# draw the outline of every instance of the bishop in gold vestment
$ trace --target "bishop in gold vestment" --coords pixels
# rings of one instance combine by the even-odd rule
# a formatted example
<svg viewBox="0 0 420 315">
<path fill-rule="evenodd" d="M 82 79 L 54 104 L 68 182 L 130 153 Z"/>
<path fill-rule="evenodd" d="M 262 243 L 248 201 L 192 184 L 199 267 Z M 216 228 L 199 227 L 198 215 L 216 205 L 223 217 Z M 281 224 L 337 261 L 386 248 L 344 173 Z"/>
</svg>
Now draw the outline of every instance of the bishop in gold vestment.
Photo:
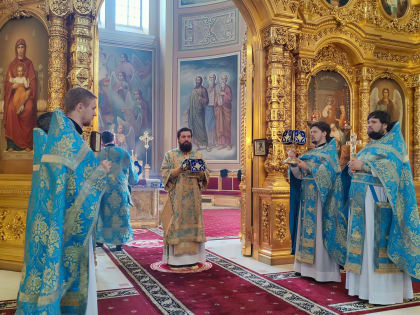
<svg viewBox="0 0 420 315">
<path fill-rule="evenodd" d="M 206 240 L 204 233 L 203 218 L 201 204 L 201 191 L 206 188 L 208 180 L 208 170 L 197 173 L 193 173 L 182 170 L 182 163 L 187 159 L 201 159 L 202 157 L 200 153 L 193 150 L 191 142 L 192 134 L 191 130 L 187 128 L 183 128 L 178 131 L 177 138 L 180 147 L 169 151 L 165 154 L 161 169 L 163 184 L 169 195 L 161 217 L 164 230 L 164 251 L 162 261 L 175 268 L 193 266 L 199 262 L 205 261 L 205 251 L 204 244 Z"/>
</svg>

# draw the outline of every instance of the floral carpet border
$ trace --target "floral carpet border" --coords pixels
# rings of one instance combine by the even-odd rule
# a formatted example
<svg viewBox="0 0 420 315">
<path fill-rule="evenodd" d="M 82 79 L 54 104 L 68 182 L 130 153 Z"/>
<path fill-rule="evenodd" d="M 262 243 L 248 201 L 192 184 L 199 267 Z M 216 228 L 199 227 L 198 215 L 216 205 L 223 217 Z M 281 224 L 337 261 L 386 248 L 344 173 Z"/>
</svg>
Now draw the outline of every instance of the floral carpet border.
<svg viewBox="0 0 420 315">
<path fill-rule="evenodd" d="M 120 289 L 114 290 L 98 291 L 97 294 L 97 298 L 98 300 L 102 299 L 117 298 L 123 297 L 134 296 L 139 295 L 139 293 L 136 289 L 132 288 L 127 288 L 129 289 Z"/>
<path fill-rule="evenodd" d="M 12 309 L 16 309 L 17 305 L 17 301 L 15 300 L 8 300 L 6 301 L 0 301 L 0 311 L 5 310 Z"/>
<path fill-rule="evenodd" d="M 390 310 L 391 308 L 395 308 L 400 309 L 399 306 L 403 306 L 414 304 L 420 302 L 420 293 L 415 293 L 414 298 L 409 301 L 403 303 L 388 305 L 378 305 L 370 304 L 366 301 L 357 301 L 334 304 L 328 305 L 331 307 L 339 311 L 344 313 L 348 313 L 366 311 L 381 310 L 385 311 L 386 310 Z"/>
<path fill-rule="evenodd" d="M 108 253 L 116 259 L 122 267 L 133 279 L 136 283 L 148 297 L 157 308 L 164 314 L 170 314 L 185 315 L 183 314 L 193 315 L 193 313 L 180 301 L 135 260 L 131 255 L 124 251 L 118 251 L 114 252 L 108 251 Z"/>
<path fill-rule="evenodd" d="M 292 291 L 261 276 L 257 273 L 235 264 L 232 262 L 214 254 L 208 251 L 207 252 L 207 260 L 221 267 L 256 286 L 277 297 L 298 308 L 311 314 L 321 315 L 334 314 L 338 314 Z"/>
<path fill-rule="evenodd" d="M 131 296 L 139 295 L 139 293 L 136 289 L 132 288 L 128 288 L 130 289 L 119 289 L 102 291 L 98 291 L 97 294 L 97 298 L 98 300 L 103 299 L 115 298 Z M 17 301 L 15 300 L 8 300 L 6 301 L 0 301 L 0 311 L 5 310 L 12 309 L 16 309 L 17 305 Z"/>
</svg>

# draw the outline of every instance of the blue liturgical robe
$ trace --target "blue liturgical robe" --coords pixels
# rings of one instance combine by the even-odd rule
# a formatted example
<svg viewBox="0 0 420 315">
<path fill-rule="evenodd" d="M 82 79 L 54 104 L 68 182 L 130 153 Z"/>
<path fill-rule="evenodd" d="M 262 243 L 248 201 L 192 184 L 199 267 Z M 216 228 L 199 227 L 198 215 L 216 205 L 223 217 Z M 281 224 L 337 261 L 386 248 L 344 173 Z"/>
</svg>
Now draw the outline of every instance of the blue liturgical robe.
<svg viewBox="0 0 420 315">
<path fill-rule="evenodd" d="M 308 165 L 308 171 L 301 180 L 297 178 L 290 172 L 291 183 L 290 202 L 290 215 L 289 219 L 292 243 L 292 248 L 298 261 L 313 264 L 314 262 L 317 223 L 317 206 L 318 194 L 321 202 L 322 212 L 322 236 L 325 247 L 330 255 L 339 265 L 344 265 L 346 252 L 347 217 L 343 205 L 343 190 L 341 178 L 341 170 L 339 166 L 335 138 L 321 147 L 312 149 L 299 158 Z M 300 235 L 296 235 L 297 231 L 299 212 L 299 208 L 301 212 L 300 221 L 301 226 Z M 298 248 L 295 248 L 297 236 L 300 240 Z"/>
<path fill-rule="evenodd" d="M 363 256 L 363 249 L 365 237 L 365 198 L 367 189 L 372 189 L 368 186 L 383 186 L 388 202 L 375 202 L 375 216 L 374 267 L 376 273 L 391 273 L 403 271 L 415 278 L 420 279 L 420 224 L 417 203 L 407 148 L 401 132 L 400 124 L 396 122 L 390 131 L 378 140 L 371 140 L 357 155 L 357 159 L 363 161 L 367 168 L 353 175 L 349 196 L 349 202 L 350 208 L 348 248 L 345 269 L 360 275 Z"/>
<path fill-rule="evenodd" d="M 128 184 L 133 185 L 138 182 L 138 175 L 134 167 L 133 161 L 127 151 L 119 147 L 112 145 L 108 145 L 98 155 L 99 160 L 109 160 L 112 165 L 110 173 L 108 175 L 106 188 L 100 204 L 99 218 L 97 226 L 97 242 L 120 245 L 132 240 L 133 235 L 130 223 L 130 206 L 132 202 Z"/>
<path fill-rule="evenodd" d="M 33 191 L 33 203 L 28 205 L 34 209 L 27 209 L 31 214 L 28 220 L 32 225 L 26 237 L 26 251 L 21 283 L 17 300 L 17 314 L 85 314 L 86 309 L 89 277 L 88 272 L 88 242 L 97 219 L 100 199 L 106 179 L 106 173 L 87 144 L 76 130 L 72 121 L 64 115 L 62 111 L 56 110 L 52 117 L 46 145 L 41 160 L 39 171 L 39 184 Z"/>
<path fill-rule="evenodd" d="M 33 220 L 36 215 L 34 213 L 35 209 L 34 204 L 36 201 L 38 195 L 39 185 L 39 173 L 41 158 L 45 148 L 47 140 L 47 135 L 42 129 L 38 128 L 33 128 L 33 168 L 31 188 L 31 193 L 29 199 L 27 211 L 26 224 L 26 237 L 27 239 L 33 227 Z M 28 256 L 29 254 L 29 248 L 30 242 L 25 242 L 24 264 L 26 264 L 26 261 L 32 259 Z"/>
</svg>

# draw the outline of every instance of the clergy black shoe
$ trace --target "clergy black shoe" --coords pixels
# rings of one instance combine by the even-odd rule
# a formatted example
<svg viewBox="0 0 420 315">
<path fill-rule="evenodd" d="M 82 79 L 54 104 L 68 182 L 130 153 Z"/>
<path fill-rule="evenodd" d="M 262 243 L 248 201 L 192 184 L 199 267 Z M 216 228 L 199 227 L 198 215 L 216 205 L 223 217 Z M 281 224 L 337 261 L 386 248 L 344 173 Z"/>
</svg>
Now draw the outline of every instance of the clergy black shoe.
<svg viewBox="0 0 420 315">
<path fill-rule="evenodd" d="M 116 245 L 116 251 L 122 251 L 122 245 Z"/>
<path fill-rule="evenodd" d="M 97 242 L 96 245 L 96 247 L 102 247 L 103 245 L 103 243 Z"/>
</svg>

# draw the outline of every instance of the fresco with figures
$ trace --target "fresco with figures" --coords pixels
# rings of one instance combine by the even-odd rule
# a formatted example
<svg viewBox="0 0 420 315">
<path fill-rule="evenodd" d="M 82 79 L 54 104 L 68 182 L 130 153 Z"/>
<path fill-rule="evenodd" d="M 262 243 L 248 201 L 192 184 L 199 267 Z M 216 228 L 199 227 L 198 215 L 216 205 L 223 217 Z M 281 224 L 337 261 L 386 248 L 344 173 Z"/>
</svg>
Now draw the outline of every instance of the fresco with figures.
<svg viewBox="0 0 420 315">
<path fill-rule="evenodd" d="M 391 79 L 384 78 L 376 80 L 371 86 L 370 97 L 370 111 L 379 110 L 383 110 L 388 112 L 391 116 L 391 121 L 399 121 L 404 131 L 404 105 L 405 99 L 404 94 L 400 86 L 396 81 Z"/>
<path fill-rule="evenodd" d="M 180 8 L 184 7 L 188 7 L 206 5 L 212 4 L 229 1 L 230 0 L 179 0 L 178 4 Z"/>
<path fill-rule="evenodd" d="M 178 127 L 190 127 L 193 132 L 193 146 L 202 153 L 204 158 L 215 163 L 238 162 L 239 126 L 239 114 L 240 106 L 238 94 L 239 90 L 238 72 L 239 68 L 239 53 L 227 55 L 179 60 L 178 95 Z"/>
<path fill-rule="evenodd" d="M 345 165 L 349 159 L 349 147 L 344 144 L 349 140 L 350 132 L 350 107 L 351 109 L 350 89 L 344 77 L 336 71 L 320 71 L 311 78 L 308 94 L 308 99 L 309 103 L 308 107 L 309 119 L 312 121 L 323 121 L 328 123 L 331 128 L 331 136 L 336 139 L 338 146 L 340 161 L 340 165 Z"/>
<path fill-rule="evenodd" d="M 153 69 L 154 56 L 153 51 L 111 46 L 100 44 L 99 89 L 98 105 L 99 109 L 99 131 L 102 132 L 108 130 L 115 133 L 115 143 L 129 152 L 145 163 L 146 154 L 144 144 L 139 138 L 148 130 L 149 135 L 153 135 L 153 126 L 154 86 L 153 82 L 154 78 Z M 149 143 L 150 147 L 147 152 L 147 162 L 150 166 L 152 159 L 153 143 Z"/>
<path fill-rule="evenodd" d="M 32 131 L 36 124 L 37 113 L 47 111 L 47 89 L 48 83 L 47 79 L 48 59 L 48 35 L 41 22 L 34 18 L 26 18 L 7 22 L 0 31 L 0 43 L 2 48 L 0 52 L 0 114 L 2 118 L 1 149 L 10 153 L 31 151 L 33 147 L 33 140 Z"/>
</svg>

